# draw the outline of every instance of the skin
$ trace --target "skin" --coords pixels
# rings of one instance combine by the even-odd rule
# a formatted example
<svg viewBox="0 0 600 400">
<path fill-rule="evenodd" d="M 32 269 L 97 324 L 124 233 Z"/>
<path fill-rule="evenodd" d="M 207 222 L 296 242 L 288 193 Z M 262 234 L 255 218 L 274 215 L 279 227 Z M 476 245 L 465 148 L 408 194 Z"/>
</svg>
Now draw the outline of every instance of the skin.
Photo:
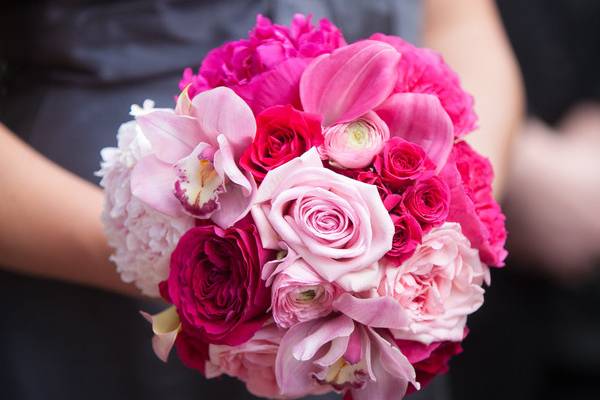
<svg viewBox="0 0 600 400">
<path fill-rule="evenodd" d="M 490 0 L 426 0 L 425 5 L 425 20 L 424 45 L 440 52 L 448 63 L 458 74 L 465 89 L 474 96 L 479 129 L 467 137 L 467 141 L 479 152 L 489 158 L 494 168 L 495 173 L 494 190 L 497 197 L 501 197 L 506 181 L 509 161 L 508 157 L 511 144 L 523 118 L 524 102 L 523 88 L 519 69 L 504 31 L 494 2 Z"/>
<path fill-rule="evenodd" d="M 132 286 L 121 282 L 113 264 L 108 259 L 111 251 L 106 241 L 100 219 L 103 197 L 100 189 L 54 164 L 22 142 L 0 124 L 0 188 L 0 265 L 18 273 L 87 285 L 128 295 L 139 295 L 139 291 Z M 503 185 L 508 144 L 516 123 L 521 117 L 522 99 L 520 82 L 514 60 L 491 0 L 431 0 L 426 2 L 426 45 L 441 52 L 462 77 L 465 87 L 478 99 L 477 110 L 480 117 L 481 132 L 472 136 L 471 142 L 480 151 L 491 158 L 498 175 L 498 189 Z"/>
</svg>

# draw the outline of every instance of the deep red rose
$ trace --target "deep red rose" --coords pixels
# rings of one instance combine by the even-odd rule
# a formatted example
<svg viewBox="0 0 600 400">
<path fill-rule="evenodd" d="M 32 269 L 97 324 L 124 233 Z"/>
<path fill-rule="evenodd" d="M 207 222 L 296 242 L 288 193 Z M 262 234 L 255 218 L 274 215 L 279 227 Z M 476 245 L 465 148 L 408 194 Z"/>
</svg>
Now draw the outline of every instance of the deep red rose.
<svg viewBox="0 0 600 400">
<path fill-rule="evenodd" d="M 423 148 L 416 144 L 407 141 L 399 137 L 393 137 L 385 145 L 381 153 L 377 155 L 374 161 L 375 170 L 380 174 L 384 182 L 393 190 L 398 191 L 417 180 L 424 177 L 425 174 L 433 175 L 435 167 L 433 163 L 427 156 Z"/>
<path fill-rule="evenodd" d="M 208 343 L 238 345 L 250 339 L 268 317 L 267 310 L 270 305 L 270 293 L 261 277 L 261 267 L 275 254 L 262 248 L 257 228 L 247 219 L 225 230 L 215 225 L 196 226 L 183 235 L 172 255 L 168 283 L 168 296 L 176 307 L 183 326 L 188 329 L 188 333 Z"/>
<path fill-rule="evenodd" d="M 436 342 L 426 345 L 416 341 L 400 340 L 396 340 L 396 343 L 402 352 L 413 366 L 417 376 L 417 381 L 421 384 L 421 388 L 425 387 L 434 377 L 447 372 L 449 368 L 449 362 L 452 357 L 462 352 L 461 342 Z M 411 385 L 408 386 L 407 394 L 413 393 L 416 389 Z"/>
<path fill-rule="evenodd" d="M 207 360 L 209 359 L 208 344 L 196 337 L 188 334 L 185 328 L 180 330 L 175 341 L 175 347 L 179 358 L 186 367 L 197 370 L 203 374 L 205 373 L 205 365 Z"/>
<path fill-rule="evenodd" d="M 424 228 L 428 228 L 440 225 L 446 221 L 449 212 L 450 192 L 447 184 L 437 176 L 433 176 L 424 180 L 419 180 L 405 192 L 403 203 L 406 208 Z"/>
<path fill-rule="evenodd" d="M 253 143 L 246 150 L 240 160 L 240 165 L 254 176 L 258 183 L 262 182 L 267 172 L 303 154 L 311 148 L 322 144 L 323 140 L 321 129 L 320 117 L 294 109 L 291 105 L 284 106 L 273 106 L 260 113 L 257 117 L 257 131 Z"/>
</svg>

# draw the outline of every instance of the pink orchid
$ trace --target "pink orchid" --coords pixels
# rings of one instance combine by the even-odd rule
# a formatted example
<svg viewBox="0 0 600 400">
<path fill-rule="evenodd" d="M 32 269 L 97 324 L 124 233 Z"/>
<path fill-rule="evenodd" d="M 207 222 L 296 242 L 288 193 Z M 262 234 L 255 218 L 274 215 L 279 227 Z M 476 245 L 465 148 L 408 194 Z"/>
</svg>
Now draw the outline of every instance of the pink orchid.
<svg viewBox="0 0 600 400">
<path fill-rule="evenodd" d="M 393 342 L 383 337 L 373 329 L 356 323 L 350 318 L 344 315 L 303 322 L 291 327 L 283 338 L 277 356 L 275 369 L 277 381 L 283 395 L 287 397 L 299 397 L 310 394 L 322 393 L 331 390 L 350 391 L 354 400 L 385 400 L 393 398 L 402 398 L 410 382 L 418 388 L 415 370 L 407 359 Z"/>
<path fill-rule="evenodd" d="M 321 152 L 336 164 L 346 168 L 361 168 L 369 165 L 390 137 L 398 136 L 421 145 L 440 170 L 445 163 L 452 148 L 454 136 L 452 122 L 436 96 L 425 94 L 401 93 L 391 95 L 398 77 L 401 54 L 389 44 L 372 40 L 363 40 L 320 56 L 311 62 L 304 72 L 300 82 L 300 98 L 305 111 L 322 116 L 325 141 Z"/>
<path fill-rule="evenodd" d="M 176 110 L 166 109 L 156 109 L 136 117 L 138 125 L 152 146 L 152 153 L 139 161 L 132 172 L 131 185 L 132 194 L 159 211 L 170 216 L 176 216 L 186 213 L 201 219 L 211 218 L 214 222 L 223 228 L 229 227 L 247 214 L 257 186 L 252 176 L 241 171 L 237 164 L 242 153 L 255 137 L 256 125 L 252 112 L 246 103 L 229 88 L 220 87 L 199 94 L 190 101 L 185 90 L 179 98 Z"/>
</svg>

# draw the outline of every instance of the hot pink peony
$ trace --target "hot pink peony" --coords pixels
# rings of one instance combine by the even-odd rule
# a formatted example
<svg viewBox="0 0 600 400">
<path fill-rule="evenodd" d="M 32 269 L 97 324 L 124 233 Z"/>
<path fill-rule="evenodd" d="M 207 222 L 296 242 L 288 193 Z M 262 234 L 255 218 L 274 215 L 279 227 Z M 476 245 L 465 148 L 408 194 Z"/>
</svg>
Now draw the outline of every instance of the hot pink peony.
<svg viewBox="0 0 600 400">
<path fill-rule="evenodd" d="M 219 86 L 230 87 L 248 103 L 254 112 L 258 113 L 271 105 L 290 104 L 299 107 L 298 86 L 301 75 L 310 59 L 346 44 L 340 31 L 326 19 L 320 21 L 317 26 L 313 26 L 309 17 L 295 15 L 291 27 L 274 24 L 266 17 L 258 15 L 255 28 L 251 30 L 247 39 L 229 42 L 209 52 L 195 76 L 189 68 L 185 71 L 180 86 L 181 90 L 189 86 L 188 92 L 192 98 L 201 92 Z"/>
<path fill-rule="evenodd" d="M 256 396 L 271 398 L 282 398 L 275 376 L 275 361 L 283 331 L 279 329 L 272 323 L 268 323 L 265 327 L 256 332 L 250 340 L 238 346 L 217 345 L 211 344 L 208 348 L 208 361 L 205 367 L 205 376 L 210 379 L 225 374 L 242 380 L 246 385 L 248 391 Z"/>
<path fill-rule="evenodd" d="M 423 242 L 416 250 L 413 256 L 398 266 L 390 264 L 378 290 L 379 295 L 393 297 L 406 311 L 409 321 L 407 327 L 391 330 L 396 339 L 414 340 L 427 344 L 438 341 L 462 341 L 467 316 L 478 309 L 483 303 L 483 283 L 489 283 L 489 270 L 480 260 L 477 250 L 471 248 L 469 242 L 461 232 L 460 225 L 453 223 L 447 223 L 440 227 L 433 229 L 423 237 Z"/>
<path fill-rule="evenodd" d="M 264 247 L 271 249 L 280 249 L 282 241 L 311 266 L 313 270 L 329 282 L 335 282 L 347 290 L 364 290 L 375 285 L 379 270 L 377 262 L 391 247 L 394 230 L 393 224 L 374 186 L 357 181 L 324 168 L 316 150 L 312 149 L 301 157 L 293 160 L 269 172 L 259 189 L 252 215 L 260 232 Z"/>
<path fill-rule="evenodd" d="M 190 334 L 205 342 L 233 345 L 238 345 L 250 339 L 266 320 L 270 294 L 261 277 L 261 268 L 273 254 L 263 249 L 256 228 L 249 221 L 245 220 L 226 230 L 214 225 L 197 226 L 191 229 L 183 236 L 172 255 L 168 286 L 168 298 L 176 307 L 184 329 Z"/>
</svg>

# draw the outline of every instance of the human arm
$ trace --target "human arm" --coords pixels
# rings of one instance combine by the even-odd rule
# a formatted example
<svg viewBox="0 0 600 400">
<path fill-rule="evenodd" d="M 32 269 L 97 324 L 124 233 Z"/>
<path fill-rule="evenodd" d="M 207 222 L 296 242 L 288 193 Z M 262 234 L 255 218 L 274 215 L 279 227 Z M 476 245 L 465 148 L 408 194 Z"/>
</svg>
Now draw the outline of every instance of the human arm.
<svg viewBox="0 0 600 400">
<path fill-rule="evenodd" d="M 20 140 L 2 124 L 0 125 L 0 266 L 18 273 L 76 283 L 130 295 L 140 294 L 134 286 L 122 282 L 109 258 L 111 250 L 107 243 L 100 218 L 104 196 L 99 188 L 65 170 L 44 157 Z"/>
<path fill-rule="evenodd" d="M 524 104 L 522 82 L 517 64 L 505 34 L 493 0 L 425 0 L 425 28 L 424 35 L 425 45 L 440 52 L 448 63 L 459 75 L 464 88 L 474 96 L 476 111 L 479 117 L 479 129 L 466 139 L 481 153 L 490 158 L 496 172 L 495 192 L 498 197 L 505 185 L 508 157 L 511 141 L 522 120 Z"/>
</svg>

